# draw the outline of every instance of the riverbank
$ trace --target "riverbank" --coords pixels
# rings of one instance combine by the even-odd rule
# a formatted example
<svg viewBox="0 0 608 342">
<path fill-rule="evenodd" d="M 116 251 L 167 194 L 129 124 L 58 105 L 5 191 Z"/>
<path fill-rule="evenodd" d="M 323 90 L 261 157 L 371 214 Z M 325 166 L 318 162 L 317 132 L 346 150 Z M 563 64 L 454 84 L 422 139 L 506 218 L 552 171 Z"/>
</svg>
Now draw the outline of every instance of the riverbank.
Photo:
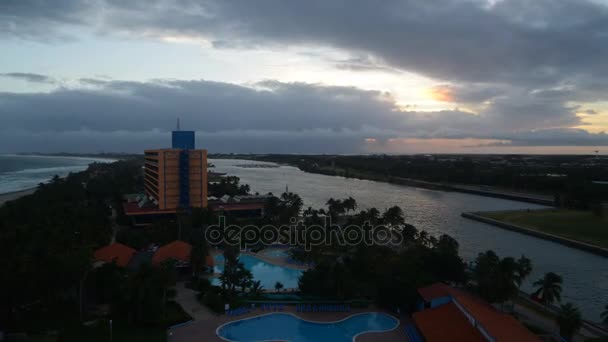
<svg viewBox="0 0 608 342">
<path fill-rule="evenodd" d="M 10 201 L 15 200 L 21 197 L 32 194 L 36 191 L 36 187 L 28 189 L 1 194 L 0 195 L 0 206 L 1 206 L 6 202 Z"/>
<path fill-rule="evenodd" d="M 396 177 L 391 177 L 392 183 L 404 185 L 446 191 L 453 191 L 478 195 L 482 196 L 506 199 L 550 206 L 555 204 L 554 199 L 547 196 L 524 193 L 497 190 L 487 187 L 481 187 L 460 185 L 440 183 L 436 183 Z"/>
<path fill-rule="evenodd" d="M 488 224 L 501 228 L 529 235 L 558 243 L 563 245 L 592 253 L 604 257 L 608 257 L 608 248 L 604 248 L 600 246 L 549 233 L 538 230 L 535 229 L 498 220 L 484 216 L 487 213 L 479 212 L 463 212 L 460 216 L 470 219 Z"/>
<path fill-rule="evenodd" d="M 608 248 L 608 217 L 603 217 L 590 211 L 559 209 L 546 209 L 544 210 L 516 210 L 485 212 L 481 213 L 481 216 L 543 232 L 560 236 L 604 248 Z"/>
<path fill-rule="evenodd" d="M 408 178 L 397 177 L 360 171 L 355 169 L 325 168 L 319 167 L 307 169 L 300 168 L 297 164 L 287 162 L 270 161 L 280 165 L 287 165 L 295 167 L 306 173 L 319 174 L 330 176 L 336 176 L 355 179 L 366 180 L 389 183 L 433 190 L 450 191 L 472 194 L 481 196 L 499 198 L 549 206 L 554 206 L 555 202 L 554 198 L 548 195 L 533 193 L 513 191 L 496 187 L 471 185 L 448 183 L 441 183 L 431 182 Z M 268 160 L 253 158 L 248 159 L 250 160 L 270 162 Z"/>
<path fill-rule="evenodd" d="M 241 164 L 258 162 L 242 160 L 214 159 L 210 161 L 217 167 L 214 171 L 238 176 L 244 184 L 250 184 L 252 192 L 280 194 L 285 191 L 285 186 L 289 185 L 289 191 L 299 194 L 304 202 L 304 207 L 325 208 L 328 198 L 356 198 L 359 210 L 367 210 L 373 206 L 381 211 L 396 205 L 401 207 L 406 217 L 407 222 L 436 236 L 447 234 L 457 239 L 461 256 L 467 262 L 475 260 L 479 253 L 492 249 L 501 257 L 525 255 L 534 262 L 534 269 L 530 279 L 538 279 L 548 272 L 555 272 L 561 275 L 567 285 L 563 288 L 562 299 L 574 303 L 581 308 L 584 318 L 592 321 L 597 320 L 603 308 L 598 303 L 608 303 L 608 284 L 605 280 L 608 273 L 608 264 L 605 257 L 583 251 L 525 234 L 489 226 L 484 223 L 470 220 L 461 216 L 462 212 L 487 212 L 511 210 L 529 210 L 546 209 L 546 206 L 469 194 L 453 191 L 437 191 L 385 182 L 377 182 L 352 178 L 333 177 L 315 173 L 308 173 L 294 167 L 288 167 L 261 169 L 235 167 Z M 529 292 L 534 290 L 529 281 L 522 285 L 522 290 Z"/>
</svg>

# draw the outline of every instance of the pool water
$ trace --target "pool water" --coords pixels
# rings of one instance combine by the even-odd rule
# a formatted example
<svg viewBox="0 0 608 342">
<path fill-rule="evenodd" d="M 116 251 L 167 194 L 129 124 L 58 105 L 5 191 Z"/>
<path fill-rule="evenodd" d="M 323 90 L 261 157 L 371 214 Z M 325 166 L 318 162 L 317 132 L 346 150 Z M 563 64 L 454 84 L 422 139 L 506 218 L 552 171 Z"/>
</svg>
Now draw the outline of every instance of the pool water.
<svg viewBox="0 0 608 342">
<path fill-rule="evenodd" d="M 281 282 L 286 290 L 287 289 L 298 288 L 298 280 L 302 274 L 301 270 L 270 264 L 262 260 L 252 256 L 244 254 L 239 255 L 239 261 L 243 263 L 246 269 L 248 269 L 252 273 L 254 280 L 259 280 L 264 289 L 273 290 L 276 282 Z M 224 259 L 223 255 L 219 254 L 215 256 L 215 262 L 221 264 L 214 266 L 214 273 L 222 273 L 224 268 Z M 219 278 L 212 278 L 212 285 L 220 285 Z"/>
<path fill-rule="evenodd" d="M 382 313 L 366 313 L 354 315 L 340 321 L 325 323 L 318 323 L 303 320 L 291 314 L 283 313 L 274 313 L 233 322 L 225 324 L 217 329 L 217 335 L 230 341 L 264 341 L 285 340 L 293 342 L 314 341 L 325 342 L 351 342 L 356 335 L 366 332 L 375 331 L 388 331 L 394 329 L 399 323 L 396 318 Z"/>
<path fill-rule="evenodd" d="M 287 257 L 290 255 L 284 250 L 267 250 L 269 251 L 265 251 L 262 253 L 266 256 L 276 258 L 282 258 Z"/>
</svg>

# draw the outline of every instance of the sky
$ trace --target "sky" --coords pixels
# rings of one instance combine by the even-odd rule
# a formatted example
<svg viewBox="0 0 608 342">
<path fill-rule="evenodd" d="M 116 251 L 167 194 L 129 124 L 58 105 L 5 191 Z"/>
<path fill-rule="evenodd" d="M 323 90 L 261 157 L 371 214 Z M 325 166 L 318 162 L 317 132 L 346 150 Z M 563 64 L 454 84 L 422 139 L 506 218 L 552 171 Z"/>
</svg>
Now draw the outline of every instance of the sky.
<svg viewBox="0 0 608 342">
<path fill-rule="evenodd" d="M 180 117 L 182 129 L 197 131 L 197 146 L 213 153 L 381 153 L 400 154 L 423 153 L 608 153 L 608 2 L 596 0 L 445 0 L 423 1 L 393 0 L 318 0 L 296 1 L 274 0 L 1 0 L 0 11 L 0 153 L 31 152 L 140 152 L 144 149 L 169 147 L 171 131 Z"/>
</svg>

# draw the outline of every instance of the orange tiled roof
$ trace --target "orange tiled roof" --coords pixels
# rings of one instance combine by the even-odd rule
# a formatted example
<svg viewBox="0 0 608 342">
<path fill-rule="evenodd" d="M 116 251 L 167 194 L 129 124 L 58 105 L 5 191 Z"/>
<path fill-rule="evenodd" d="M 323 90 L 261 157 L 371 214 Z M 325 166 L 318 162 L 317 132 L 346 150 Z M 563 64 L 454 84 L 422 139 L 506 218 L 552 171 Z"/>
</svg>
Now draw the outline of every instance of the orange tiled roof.
<svg viewBox="0 0 608 342">
<path fill-rule="evenodd" d="M 450 296 L 451 292 L 450 291 L 451 287 L 445 284 L 441 283 L 434 283 L 434 284 L 418 289 L 418 292 L 422 297 L 427 302 L 433 299 L 441 297 Z"/>
<path fill-rule="evenodd" d="M 499 311 L 489 304 L 481 299 L 464 292 L 456 289 L 452 289 L 452 296 L 472 315 L 485 330 L 499 342 L 508 341 L 535 342 L 540 341 L 538 337 L 525 328 L 517 319 L 510 315 Z"/>
<path fill-rule="evenodd" d="M 448 294 L 454 298 L 467 312 L 471 314 L 484 329 L 499 342 L 506 341 L 519 341 L 526 342 L 539 341 L 538 337 L 529 331 L 518 321 L 512 316 L 501 312 L 480 298 L 463 291 L 441 283 L 437 283 L 417 290 L 425 300 L 430 300 L 438 297 L 442 297 Z"/>
<path fill-rule="evenodd" d="M 413 318 L 415 323 L 427 342 L 461 341 L 474 342 L 486 342 L 481 334 L 468 320 L 462 313 L 452 302 L 435 308 L 422 311 L 413 314 Z"/>
<path fill-rule="evenodd" d="M 119 243 L 113 243 L 113 244 L 103 247 L 99 249 L 94 252 L 94 259 L 97 261 L 111 262 L 115 261 L 117 265 L 122 267 L 126 267 L 136 252 L 136 250 L 129 247 L 123 244 Z"/>
<path fill-rule="evenodd" d="M 192 247 L 191 245 L 185 242 L 177 240 L 161 247 L 157 250 L 152 259 L 152 264 L 157 265 L 166 260 L 174 259 L 186 262 L 190 262 L 190 255 Z"/>
<path fill-rule="evenodd" d="M 207 267 L 213 267 L 214 265 L 214 260 L 213 256 L 209 255 L 207 255 L 206 258 L 206 263 Z"/>
</svg>

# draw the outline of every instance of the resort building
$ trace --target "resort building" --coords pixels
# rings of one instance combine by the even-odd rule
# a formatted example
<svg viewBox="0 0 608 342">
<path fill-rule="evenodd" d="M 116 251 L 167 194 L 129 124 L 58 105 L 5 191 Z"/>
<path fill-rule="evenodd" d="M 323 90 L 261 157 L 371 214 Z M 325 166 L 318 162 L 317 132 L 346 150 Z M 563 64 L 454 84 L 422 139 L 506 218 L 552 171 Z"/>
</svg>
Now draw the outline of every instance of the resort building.
<svg viewBox="0 0 608 342">
<path fill-rule="evenodd" d="M 190 271 L 192 266 L 190 262 L 191 259 L 192 245 L 183 241 L 176 240 L 157 249 L 152 257 L 151 263 L 155 266 L 159 266 L 166 261 L 174 261 L 176 269 L 183 271 Z M 214 260 L 211 255 L 207 255 L 205 259 L 205 270 L 213 269 L 214 265 Z"/>
<path fill-rule="evenodd" d="M 168 260 L 172 260 L 176 262 L 177 267 L 190 267 L 190 258 L 192 247 L 191 245 L 183 241 L 176 240 L 170 243 L 159 248 L 155 253 L 152 259 L 152 264 L 158 266 L 163 262 Z"/>
<path fill-rule="evenodd" d="M 114 243 L 103 247 L 96 250 L 94 254 L 95 265 L 100 265 L 104 263 L 110 263 L 115 262 L 117 266 L 123 267 L 127 267 L 136 253 L 136 250 L 125 245 L 120 243 Z"/>
<path fill-rule="evenodd" d="M 159 211 L 170 211 L 175 212 L 178 208 L 207 207 L 207 150 L 201 149 L 195 149 L 195 136 L 193 131 L 182 131 L 178 130 L 172 132 L 172 149 L 145 150 L 144 190 L 148 200 L 152 201 Z"/>
<path fill-rule="evenodd" d="M 209 208 L 214 211 L 235 217 L 247 217 L 251 218 L 262 217 L 264 214 L 264 209 L 268 200 L 274 196 L 272 195 L 244 195 L 232 196 L 225 195 L 219 198 L 209 197 Z"/>
<path fill-rule="evenodd" d="M 538 337 L 529 331 L 513 316 L 500 312 L 488 303 L 479 298 L 460 290 L 441 283 L 437 283 L 417 290 L 422 298 L 420 305 L 420 311 L 413 314 L 413 319 L 415 326 L 406 326 L 406 332 L 410 341 L 425 341 L 429 342 L 442 341 L 489 341 L 493 342 L 512 341 L 530 342 L 535 341 L 540 341 Z"/>
</svg>

